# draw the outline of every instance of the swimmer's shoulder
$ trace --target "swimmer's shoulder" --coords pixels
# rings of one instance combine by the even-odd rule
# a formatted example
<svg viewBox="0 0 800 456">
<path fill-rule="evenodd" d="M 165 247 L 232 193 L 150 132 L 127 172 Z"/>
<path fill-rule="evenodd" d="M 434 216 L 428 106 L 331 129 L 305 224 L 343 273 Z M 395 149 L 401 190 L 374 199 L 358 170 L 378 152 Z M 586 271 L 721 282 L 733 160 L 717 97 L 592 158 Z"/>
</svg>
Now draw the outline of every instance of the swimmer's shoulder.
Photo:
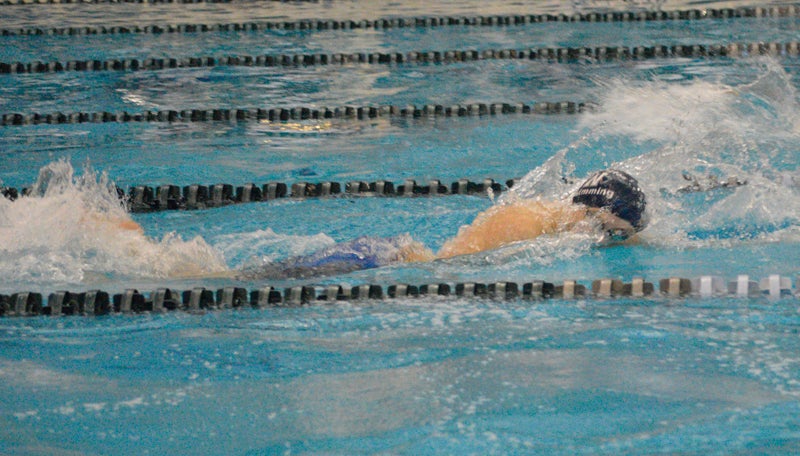
<svg viewBox="0 0 800 456">
<path fill-rule="evenodd" d="M 575 223 L 584 220 L 587 214 L 585 208 L 565 200 L 520 199 L 506 204 L 504 211 L 512 214 L 516 213 L 521 215 L 525 213 L 544 219 L 562 223 Z"/>
</svg>

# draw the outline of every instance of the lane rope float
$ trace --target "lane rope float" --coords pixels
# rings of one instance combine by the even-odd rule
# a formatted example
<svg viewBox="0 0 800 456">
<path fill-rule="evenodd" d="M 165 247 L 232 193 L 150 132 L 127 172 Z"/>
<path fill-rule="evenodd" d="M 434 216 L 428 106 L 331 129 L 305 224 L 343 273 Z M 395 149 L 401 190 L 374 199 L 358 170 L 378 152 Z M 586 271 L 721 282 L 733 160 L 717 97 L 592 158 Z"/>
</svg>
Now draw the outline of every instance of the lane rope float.
<svg viewBox="0 0 800 456">
<path fill-rule="evenodd" d="M 552 47 L 545 48 L 425 51 L 418 51 L 390 53 L 277 54 L 253 56 L 247 55 L 216 57 L 159 58 L 56 61 L 46 62 L 0 62 L 0 74 L 33 74 L 66 72 L 135 71 L 156 71 L 185 68 L 238 67 L 301 67 L 356 64 L 377 65 L 416 64 L 448 64 L 489 60 L 530 60 L 565 63 L 584 62 L 588 63 L 633 60 L 647 60 L 667 58 L 734 58 L 756 56 L 800 56 L 800 42 L 792 42 L 663 45 L 645 46 Z"/>
<path fill-rule="evenodd" d="M 281 288 L 265 285 L 253 290 L 233 286 L 214 289 L 199 287 L 181 291 L 168 288 L 158 288 L 146 295 L 133 288 L 113 295 L 101 290 L 91 290 L 83 292 L 58 291 L 45 295 L 35 292 L 21 292 L 8 295 L 0 294 L 0 316 L 17 317 L 46 315 L 53 316 L 77 315 L 96 316 L 112 314 L 159 313 L 172 311 L 199 312 L 237 308 L 289 307 L 347 301 L 386 301 L 424 297 L 538 301 L 547 299 L 580 300 L 630 299 L 669 300 L 693 298 L 797 299 L 790 277 L 773 274 L 756 281 L 745 275 L 739 275 L 732 282 L 718 276 L 705 275 L 692 279 L 680 277 L 668 277 L 653 283 L 637 276 L 625 284 L 619 279 L 604 278 L 591 281 L 589 285 L 573 280 L 564 280 L 558 284 L 540 280 L 518 283 L 513 281 L 444 283 L 414 285 L 399 283 L 385 285 L 369 284 L 355 285 L 303 285 Z"/>
<path fill-rule="evenodd" d="M 267 21 L 215 24 L 180 24 L 112 26 L 56 27 L 49 28 L 33 27 L 15 29 L 7 28 L 0 29 L 0 36 L 33 35 L 81 35 L 126 34 L 199 33 L 267 31 L 272 30 L 307 31 L 413 28 L 455 26 L 468 27 L 472 26 L 497 27 L 557 22 L 574 23 L 681 21 L 716 19 L 766 18 L 799 17 L 800 5 L 784 5 L 786 6 L 721 8 L 660 11 L 591 12 L 568 14 L 522 14 L 462 16 L 430 16 L 402 17 L 354 20 L 306 19 L 291 21 Z M 229 3 L 231 0 L 36 0 L 32 2 L 24 0 L 3 0 L 0 5 L 61 4 L 122 3 Z"/>
<path fill-rule="evenodd" d="M 150 212 L 166 210 L 193 210 L 219 207 L 235 204 L 258 202 L 265 202 L 286 198 L 363 197 L 412 197 L 462 195 L 482 196 L 504 192 L 515 185 L 516 179 L 508 179 L 504 186 L 488 177 L 479 183 L 463 178 L 446 185 L 436 178 L 421 184 L 411 178 L 398 185 L 388 180 L 366 181 L 350 181 L 343 185 L 337 182 L 297 182 L 290 185 L 280 182 L 272 182 L 261 185 L 251 183 L 235 187 L 229 184 L 197 185 L 181 186 L 167 184 L 154 187 L 143 185 L 131 186 L 127 193 L 121 188 L 117 188 L 117 192 L 128 211 L 135 213 Z M 0 195 L 13 201 L 28 193 L 27 189 L 18 190 L 12 187 L 0 187 Z"/>
<path fill-rule="evenodd" d="M 201 185 L 195 184 L 184 186 L 165 184 L 156 186 L 142 185 L 131 186 L 127 192 L 117 186 L 117 193 L 127 209 L 133 213 L 169 210 L 193 210 L 219 207 L 235 204 L 270 201 L 285 198 L 366 197 L 411 197 L 459 195 L 484 196 L 499 194 L 509 190 L 517 184 L 519 178 L 505 179 L 505 186 L 490 177 L 476 183 L 463 177 L 448 185 L 436 178 L 421 183 L 413 179 L 405 179 L 400 185 L 388 180 L 365 181 L 355 180 L 342 183 L 329 181 L 317 182 L 302 181 L 289 184 L 281 182 L 271 182 L 261 185 L 250 183 L 239 186 L 224 184 Z M 691 177 L 692 183 L 676 190 L 678 194 L 709 191 L 719 189 L 734 189 L 748 183 L 732 175 L 722 179 L 712 175 L 705 178 Z M 0 187 L 0 195 L 12 201 L 29 193 L 26 188 Z"/>
<path fill-rule="evenodd" d="M 130 188 L 125 202 L 131 212 L 184 209 L 203 209 L 250 202 L 261 202 L 290 197 L 295 198 L 309 198 L 339 196 L 417 197 L 423 196 L 470 195 L 484 195 L 501 193 L 514 185 L 515 179 L 508 180 L 505 187 L 488 177 L 481 184 L 464 179 L 459 179 L 448 186 L 436 179 L 420 184 L 411 178 L 398 185 L 386 180 L 380 180 L 372 182 L 360 181 L 347 182 L 344 186 L 337 182 L 299 182 L 289 185 L 279 182 L 272 182 L 260 186 L 253 184 L 235 187 L 228 184 L 217 184 L 208 186 L 192 185 L 181 188 L 173 185 L 163 185 L 153 189 L 147 186 L 137 186 Z"/>
<path fill-rule="evenodd" d="M 539 115 L 574 115 L 593 109 L 594 104 L 585 102 L 560 101 L 562 102 L 510 103 L 479 103 L 448 105 L 366 106 L 322 107 L 318 108 L 306 107 L 258 109 L 203 109 L 146 111 L 138 113 L 114 112 L 33 113 L 29 114 L 15 113 L 8 113 L 0 115 L 0 126 L 19 126 L 49 124 L 112 123 L 146 122 L 150 123 L 191 122 L 279 122 L 332 119 L 351 120 L 367 120 L 381 118 L 441 118 L 524 114 Z"/>
</svg>

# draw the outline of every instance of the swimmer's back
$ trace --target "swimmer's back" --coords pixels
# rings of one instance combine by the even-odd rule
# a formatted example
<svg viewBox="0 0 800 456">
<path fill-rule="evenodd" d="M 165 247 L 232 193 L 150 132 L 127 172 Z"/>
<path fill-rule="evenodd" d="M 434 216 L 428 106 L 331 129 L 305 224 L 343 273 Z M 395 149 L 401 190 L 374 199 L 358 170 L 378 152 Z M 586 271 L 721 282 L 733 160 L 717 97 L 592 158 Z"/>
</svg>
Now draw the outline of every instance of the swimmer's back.
<svg viewBox="0 0 800 456">
<path fill-rule="evenodd" d="M 536 200 L 524 200 L 493 206 L 477 216 L 472 224 L 461 227 L 457 235 L 445 243 L 437 255 L 440 258 L 445 258 L 495 249 L 507 244 L 534 238 L 543 235 L 571 229 L 574 224 L 584 219 L 586 213 L 581 208 L 562 202 L 544 202 Z"/>
</svg>

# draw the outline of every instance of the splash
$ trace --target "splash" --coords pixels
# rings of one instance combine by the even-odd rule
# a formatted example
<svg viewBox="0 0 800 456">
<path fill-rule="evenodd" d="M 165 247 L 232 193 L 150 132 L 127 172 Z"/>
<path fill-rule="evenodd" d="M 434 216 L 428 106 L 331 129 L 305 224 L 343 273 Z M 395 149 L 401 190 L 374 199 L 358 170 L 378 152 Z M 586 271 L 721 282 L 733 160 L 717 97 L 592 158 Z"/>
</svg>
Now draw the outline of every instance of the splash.
<svg viewBox="0 0 800 456">
<path fill-rule="evenodd" d="M 293 235 L 277 233 L 268 227 L 267 229 L 244 233 L 235 233 L 218 236 L 213 239 L 214 246 L 221 251 L 225 257 L 238 262 L 242 252 L 248 252 L 247 257 L 242 259 L 241 269 L 256 269 L 275 262 L 286 257 L 295 257 L 308 254 L 333 245 L 335 241 L 330 237 L 322 233 L 310 236 Z M 264 255 L 253 255 L 252 252 L 260 252 Z"/>
<path fill-rule="evenodd" d="M 694 79 L 680 82 L 660 80 L 655 76 L 644 80 L 618 79 L 598 82 L 599 109 L 582 116 L 578 128 L 580 138 L 554 155 L 542 165 L 529 173 L 507 198 L 563 199 L 568 197 L 585 176 L 573 174 L 579 163 L 605 146 L 623 141 L 650 150 L 643 153 L 623 148 L 608 155 L 607 166 L 621 169 L 637 177 L 648 198 L 649 227 L 641 234 L 646 241 L 658 245 L 680 247 L 759 241 L 796 240 L 800 218 L 800 199 L 798 193 L 797 145 L 800 141 L 800 108 L 790 75 L 772 59 L 752 59 L 737 64 L 758 69 L 751 81 L 737 85 Z M 705 191 L 685 191 L 691 180 Z M 747 184 L 730 186 L 714 185 L 729 180 Z"/>
<path fill-rule="evenodd" d="M 169 234 L 159 241 L 146 236 L 140 226 L 133 221 L 121 203 L 115 187 L 105 174 L 99 174 L 88 167 L 78 177 L 68 160 L 60 160 L 43 167 L 30 194 L 13 202 L 0 197 L 0 255 L 4 260 L 0 265 L 0 274 L 5 282 L 16 284 L 57 283 L 87 283 L 98 277 L 158 277 L 205 274 L 227 270 L 222 255 L 199 237 L 185 241 L 175 234 Z"/>
<path fill-rule="evenodd" d="M 800 140 L 800 107 L 791 77 L 775 60 L 759 59 L 738 61 L 743 74 L 754 74 L 748 82 L 734 84 L 691 78 L 682 81 L 666 80 L 655 75 L 645 79 L 619 78 L 598 83 L 598 110 L 583 114 L 576 129 L 576 139 L 525 176 L 513 191 L 501 195 L 500 202 L 521 198 L 567 199 L 588 173 L 601 166 L 614 166 L 637 177 L 648 198 L 649 227 L 640 234 L 646 244 L 672 248 L 727 247 L 742 243 L 800 241 L 800 178 L 797 157 Z M 87 169 L 77 177 L 69 162 L 61 160 L 43 168 L 31 194 L 13 202 L 0 198 L 0 276 L 8 283 L 87 283 L 98 277 L 168 277 L 204 275 L 227 271 L 224 258 L 244 269 L 280 262 L 282 258 L 304 255 L 332 246 L 334 240 L 323 234 L 312 236 L 286 236 L 269 230 L 221 235 L 208 242 L 199 237 L 186 241 L 172 233 L 159 240 L 147 237 L 121 206 L 113 186 L 106 176 Z M 555 235 L 452 261 L 478 267 L 547 264 L 552 258 L 567 259 L 585 256 L 596 242 L 592 235 Z M 747 185 L 724 187 L 712 185 L 733 177 Z M 693 182 L 703 191 L 681 191 Z M 587 169 L 586 161 L 592 161 L 594 169 Z M 613 147 L 630 143 L 633 147 Z"/>
</svg>

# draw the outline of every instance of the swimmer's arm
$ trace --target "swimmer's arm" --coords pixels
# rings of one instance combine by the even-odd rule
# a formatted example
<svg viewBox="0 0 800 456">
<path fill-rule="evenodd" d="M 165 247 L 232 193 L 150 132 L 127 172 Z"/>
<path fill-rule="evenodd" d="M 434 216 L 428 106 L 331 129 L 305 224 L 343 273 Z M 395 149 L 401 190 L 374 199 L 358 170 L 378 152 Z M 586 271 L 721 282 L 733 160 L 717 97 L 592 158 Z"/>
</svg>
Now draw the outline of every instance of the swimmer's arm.
<svg viewBox="0 0 800 456">
<path fill-rule="evenodd" d="M 478 215 L 471 225 L 462 227 L 456 236 L 445 243 L 436 257 L 447 258 L 459 255 L 468 254 L 494 249 L 510 243 L 535 238 L 539 236 L 569 229 L 585 217 L 585 211 L 578 207 L 560 203 L 545 204 L 538 201 L 523 201 L 495 206 Z"/>
<path fill-rule="evenodd" d="M 143 228 L 136 222 L 127 216 L 121 216 L 114 214 L 103 213 L 95 211 L 87 211 L 81 218 L 81 222 L 89 224 L 95 229 L 101 228 L 108 229 L 119 229 L 125 231 L 131 231 L 141 233 L 143 233 Z"/>
<path fill-rule="evenodd" d="M 409 245 L 404 246 L 400 248 L 399 256 L 403 262 L 424 262 L 436 259 L 436 255 L 428 248 L 421 243 L 413 240 Z"/>
</svg>

